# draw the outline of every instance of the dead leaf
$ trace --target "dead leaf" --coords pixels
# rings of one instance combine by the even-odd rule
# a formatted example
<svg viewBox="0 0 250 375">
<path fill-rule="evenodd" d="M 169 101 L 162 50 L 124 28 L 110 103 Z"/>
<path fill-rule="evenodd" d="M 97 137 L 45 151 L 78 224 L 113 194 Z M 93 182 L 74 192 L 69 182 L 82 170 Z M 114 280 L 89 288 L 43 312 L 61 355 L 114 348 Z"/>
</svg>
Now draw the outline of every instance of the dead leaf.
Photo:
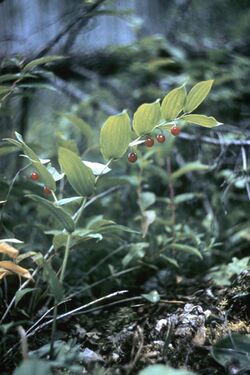
<svg viewBox="0 0 250 375">
<path fill-rule="evenodd" d="M 14 273 L 19 275 L 20 276 L 31 280 L 32 276 L 28 270 L 22 267 L 21 267 L 10 261 L 0 261 L 0 267 L 8 271 L 10 271 Z"/>
<path fill-rule="evenodd" d="M 10 258 L 14 258 L 15 259 L 19 255 L 19 251 L 10 245 L 4 242 L 2 243 L 0 243 L 0 253 L 2 253 L 9 256 Z"/>
</svg>

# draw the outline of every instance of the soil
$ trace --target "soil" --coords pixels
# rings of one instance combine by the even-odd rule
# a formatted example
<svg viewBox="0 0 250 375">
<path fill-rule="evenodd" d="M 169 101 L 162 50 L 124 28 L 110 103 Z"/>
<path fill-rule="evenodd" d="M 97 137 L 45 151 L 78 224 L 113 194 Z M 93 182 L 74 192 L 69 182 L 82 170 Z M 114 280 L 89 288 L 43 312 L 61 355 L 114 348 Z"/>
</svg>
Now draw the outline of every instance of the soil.
<svg viewBox="0 0 250 375">
<path fill-rule="evenodd" d="M 237 277 L 230 287 L 219 287 L 213 284 L 197 279 L 176 278 L 174 285 L 167 285 L 167 291 L 160 290 L 161 298 L 158 303 L 151 303 L 136 293 L 127 294 L 118 297 L 101 306 L 93 308 L 87 313 L 71 316 L 67 320 L 58 322 L 56 339 L 65 343 L 72 339 L 75 346 L 79 348 L 84 369 L 82 374 L 106 375 L 123 375 L 138 374 L 139 370 L 151 364 L 161 363 L 177 368 L 186 368 L 195 372 L 200 375 L 248 374 L 245 372 L 237 372 L 237 368 L 229 363 L 227 368 L 222 367 L 213 358 L 210 351 L 212 345 L 220 339 L 230 333 L 250 334 L 249 316 L 250 312 L 250 269 Z M 29 339 L 29 346 L 31 350 L 48 343 L 50 328 L 45 331 L 40 331 L 38 335 Z M 54 373 L 59 374 L 75 374 L 72 370 L 59 370 Z"/>
<path fill-rule="evenodd" d="M 243 334 L 250 334 L 249 316 L 250 312 L 250 270 L 240 275 L 230 287 L 221 288 L 212 284 L 202 285 L 200 280 L 178 279 L 176 284 L 172 290 L 172 295 L 161 296 L 160 302 L 153 304 L 141 299 L 137 301 L 134 297 L 123 299 L 122 307 L 109 306 L 105 309 L 97 310 L 91 315 L 81 315 L 75 323 L 75 333 L 82 346 L 98 354 L 99 358 L 87 364 L 88 372 L 97 361 L 100 366 L 107 368 L 109 374 L 137 374 L 139 370 L 151 364 L 160 363 L 167 364 L 176 368 L 184 367 L 200 374 L 209 375 L 237 374 L 235 368 L 231 371 L 230 366 L 226 369 L 219 365 L 212 357 L 210 353 L 211 346 L 229 333 L 235 332 Z"/>
</svg>

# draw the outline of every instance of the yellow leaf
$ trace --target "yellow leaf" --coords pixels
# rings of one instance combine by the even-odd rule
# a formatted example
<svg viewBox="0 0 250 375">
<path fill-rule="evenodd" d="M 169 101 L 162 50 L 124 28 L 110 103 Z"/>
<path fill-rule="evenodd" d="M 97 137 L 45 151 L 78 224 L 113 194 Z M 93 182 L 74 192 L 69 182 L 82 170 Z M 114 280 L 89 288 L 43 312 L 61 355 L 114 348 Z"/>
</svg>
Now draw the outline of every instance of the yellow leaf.
<svg viewBox="0 0 250 375">
<path fill-rule="evenodd" d="M 0 243 L 0 253 L 2 253 L 9 256 L 9 257 L 13 258 L 17 258 L 18 254 L 19 256 L 19 251 L 13 247 L 8 244 L 4 242 L 2 243 Z"/>
<path fill-rule="evenodd" d="M 6 269 L 4 270 L 10 271 L 16 274 L 17 274 L 22 277 L 29 279 L 33 278 L 32 277 L 29 271 L 26 269 L 17 265 L 14 263 L 10 261 L 0 261 L 0 267 Z"/>
<path fill-rule="evenodd" d="M 11 272 L 2 268 L 0 268 L 0 280 L 7 276 L 7 275 L 12 274 Z"/>
</svg>

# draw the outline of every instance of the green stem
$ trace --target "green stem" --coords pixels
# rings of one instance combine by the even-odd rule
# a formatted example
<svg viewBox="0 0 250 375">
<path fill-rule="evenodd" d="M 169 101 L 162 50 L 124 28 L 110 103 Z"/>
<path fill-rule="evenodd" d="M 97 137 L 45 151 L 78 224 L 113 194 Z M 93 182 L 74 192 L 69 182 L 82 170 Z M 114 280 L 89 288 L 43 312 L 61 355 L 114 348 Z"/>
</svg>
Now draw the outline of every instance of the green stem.
<svg viewBox="0 0 250 375">
<path fill-rule="evenodd" d="M 50 351 L 50 359 L 52 359 L 54 354 L 54 345 L 56 328 L 56 324 L 58 312 L 58 305 L 56 300 L 55 303 L 56 301 L 55 307 L 53 313 L 53 320 L 51 336 Z M 71 235 L 72 234 L 68 234 L 67 239 L 66 245 L 63 262 L 62 267 L 62 269 L 59 280 L 63 284 L 66 269 L 69 256 L 70 249 Z"/>
<path fill-rule="evenodd" d="M 74 213 L 73 219 L 75 222 L 75 224 L 77 224 L 85 207 L 85 205 L 87 200 L 86 196 L 85 199 L 84 197 L 80 207 L 75 214 Z"/>
<path fill-rule="evenodd" d="M 63 283 L 66 269 L 69 255 L 70 247 L 71 238 L 71 234 L 68 234 L 67 239 L 66 246 L 65 250 L 64 257 L 63 261 L 61 274 L 59 279 L 61 283 Z"/>
</svg>

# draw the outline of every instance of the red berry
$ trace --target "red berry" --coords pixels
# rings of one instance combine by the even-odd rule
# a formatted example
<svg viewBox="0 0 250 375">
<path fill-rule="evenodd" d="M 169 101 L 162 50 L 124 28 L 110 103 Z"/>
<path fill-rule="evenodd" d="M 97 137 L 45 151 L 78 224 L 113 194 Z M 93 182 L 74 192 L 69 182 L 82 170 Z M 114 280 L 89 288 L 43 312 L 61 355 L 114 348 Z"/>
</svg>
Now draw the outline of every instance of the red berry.
<svg viewBox="0 0 250 375">
<path fill-rule="evenodd" d="M 178 136 L 179 135 L 181 130 L 180 127 L 174 126 L 171 128 L 171 134 L 174 136 Z"/>
<path fill-rule="evenodd" d="M 39 175 L 37 172 L 32 172 L 31 175 L 31 179 L 34 181 L 38 180 L 40 176 Z"/>
<path fill-rule="evenodd" d="M 133 152 L 130 152 L 128 155 L 128 161 L 132 163 L 135 163 L 137 160 L 137 154 Z"/>
<path fill-rule="evenodd" d="M 154 139 L 150 137 L 148 137 L 145 141 L 145 145 L 148 147 L 152 147 L 154 144 Z"/>
<path fill-rule="evenodd" d="M 158 134 L 156 138 L 159 143 L 164 143 L 166 139 L 166 137 L 162 134 Z"/>
<path fill-rule="evenodd" d="M 44 186 L 43 190 L 44 194 L 45 194 L 49 195 L 53 193 L 51 191 L 48 187 Z"/>
</svg>

